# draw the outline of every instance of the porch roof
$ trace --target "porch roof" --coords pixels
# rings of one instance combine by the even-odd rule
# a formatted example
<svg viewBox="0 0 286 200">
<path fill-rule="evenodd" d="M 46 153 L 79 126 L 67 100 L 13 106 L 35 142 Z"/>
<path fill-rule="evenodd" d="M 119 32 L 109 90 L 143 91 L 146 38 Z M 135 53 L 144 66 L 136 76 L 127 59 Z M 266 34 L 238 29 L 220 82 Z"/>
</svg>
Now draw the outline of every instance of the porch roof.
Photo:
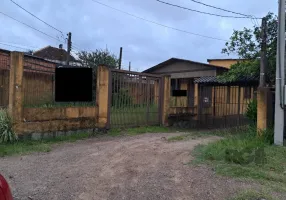
<svg viewBox="0 0 286 200">
<path fill-rule="evenodd" d="M 195 79 L 194 83 L 201 84 L 218 85 L 258 85 L 259 81 L 259 77 L 257 76 L 242 76 L 237 79 L 238 80 L 232 81 L 223 81 L 218 79 L 218 77 L 214 76 L 209 76 L 205 77 L 202 77 Z"/>
</svg>

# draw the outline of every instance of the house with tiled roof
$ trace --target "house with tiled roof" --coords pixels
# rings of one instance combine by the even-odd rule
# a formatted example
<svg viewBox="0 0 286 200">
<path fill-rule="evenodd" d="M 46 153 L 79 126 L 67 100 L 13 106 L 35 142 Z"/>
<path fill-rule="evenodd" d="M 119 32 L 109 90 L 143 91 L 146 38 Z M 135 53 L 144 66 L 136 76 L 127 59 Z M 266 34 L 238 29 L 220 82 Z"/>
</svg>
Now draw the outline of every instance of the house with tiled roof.
<svg viewBox="0 0 286 200">
<path fill-rule="evenodd" d="M 58 48 L 50 46 L 47 46 L 34 52 L 33 55 L 37 57 L 43 58 L 46 60 L 47 60 L 60 64 L 65 64 L 67 59 L 68 53 L 65 49 L 64 49 L 62 44 L 60 44 Z M 78 63 L 74 56 L 70 55 L 70 64 L 72 65 Z"/>
</svg>

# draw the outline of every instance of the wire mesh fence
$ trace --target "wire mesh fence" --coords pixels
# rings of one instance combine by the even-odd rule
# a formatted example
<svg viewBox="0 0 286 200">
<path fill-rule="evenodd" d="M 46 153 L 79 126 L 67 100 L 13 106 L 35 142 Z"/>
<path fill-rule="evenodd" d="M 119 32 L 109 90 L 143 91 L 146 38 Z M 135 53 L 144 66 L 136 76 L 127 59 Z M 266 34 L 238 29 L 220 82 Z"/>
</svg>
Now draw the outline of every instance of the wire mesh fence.
<svg viewBox="0 0 286 200">
<path fill-rule="evenodd" d="M 110 89 L 111 95 L 111 109 L 110 118 L 112 127 L 128 127 L 144 125 L 160 125 L 160 98 L 159 98 L 161 79 L 158 77 L 139 73 L 135 72 L 129 72 L 120 70 L 116 70 L 112 69 L 111 72 L 111 91 Z"/>
<path fill-rule="evenodd" d="M 9 78 L 10 60 L 10 55 L 7 51 L 7 53 L 3 52 L 0 52 L 0 108 L 4 108 L 8 106 L 9 100 Z"/>
</svg>

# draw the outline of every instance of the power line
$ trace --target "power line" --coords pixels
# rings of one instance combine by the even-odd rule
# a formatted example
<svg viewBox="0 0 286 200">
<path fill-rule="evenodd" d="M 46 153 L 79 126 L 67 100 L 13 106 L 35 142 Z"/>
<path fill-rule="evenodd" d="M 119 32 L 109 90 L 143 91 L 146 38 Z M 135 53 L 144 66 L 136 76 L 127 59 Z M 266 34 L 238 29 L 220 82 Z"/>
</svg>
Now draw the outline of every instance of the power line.
<svg viewBox="0 0 286 200">
<path fill-rule="evenodd" d="M 62 38 L 64 39 L 64 35 L 63 31 L 62 31 L 55 27 L 51 25 L 45 21 L 41 19 L 29 11 L 24 8 L 20 5 L 14 1 L 12 0 L 10 0 L 10 1 L 26 12 L 30 14 L 30 15 L 34 17 L 48 26 L 53 29 L 61 33 L 62 34 Z"/>
<path fill-rule="evenodd" d="M 26 50 L 30 50 L 32 49 L 24 48 L 12 45 L 2 43 L 1 41 L 0 44 L 1 45 L 2 45 L 16 48 Z"/>
<path fill-rule="evenodd" d="M 15 21 L 17 21 L 17 22 L 22 24 L 30 28 L 43 34 L 60 42 L 63 42 L 57 38 L 46 33 L 27 24 L 16 19 L 0 11 L 1 14 Z"/>
<path fill-rule="evenodd" d="M 38 47 L 32 46 L 19 44 L 15 43 L 6 42 L 0 41 L 0 43 L 10 45 L 15 45 L 23 47 L 24 47 L 35 49 L 40 47 Z"/>
<path fill-rule="evenodd" d="M 209 15 L 220 17 L 229 18 L 251 18 L 249 17 L 250 16 L 246 17 L 233 16 L 223 15 L 217 14 L 206 12 L 201 11 L 193 9 L 192 9 L 178 5 L 169 3 L 164 1 L 158 0 L 155 1 L 162 3 L 163 4 L 164 4 L 175 7 L 183 9 L 190 11 L 199 13 Z"/>
<path fill-rule="evenodd" d="M 242 13 L 236 12 L 221 8 L 207 4 L 205 4 L 205 3 L 194 0 L 189 0 L 191 1 L 202 5 L 216 9 L 227 12 L 243 16 L 250 18 L 262 19 L 260 18 L 252 17 L 252 15 L 247 15 Z"/>
<path fill-rule="evenodd" d="M 228 40 L 217 38 L 209 36 L 199 34 L 176 28 L 162 24 L 161 24 L 157 22 L 146 19 L 135 15 L 118 9 L 105 4 L 97 1 L 95 0 L 91 0 L 94 2 L 100 4 L 104 6 L 112 9 L 117 11 L 128 15 L 144 21 L 146 21 L 150 23 L 156 24 L 156 25 L 160 26 L 174 30 L 186 33 L 192 35 L 194 35 L 206 38 L 217 40 L 224 41 L 228 41 Z"/>
<path fill-rule="evenodd" d="M 49 24 L 32 13 L 24 8 L 20 5 L 14 1 L 12 0 L 10 0 L 10 1 L 26 12 L 30 14 L 30 15 L 34 17 L 48 26 L 55 30 L 59 32 L 63 35 L 63 32 L 60 30 Z"/>
</svg>

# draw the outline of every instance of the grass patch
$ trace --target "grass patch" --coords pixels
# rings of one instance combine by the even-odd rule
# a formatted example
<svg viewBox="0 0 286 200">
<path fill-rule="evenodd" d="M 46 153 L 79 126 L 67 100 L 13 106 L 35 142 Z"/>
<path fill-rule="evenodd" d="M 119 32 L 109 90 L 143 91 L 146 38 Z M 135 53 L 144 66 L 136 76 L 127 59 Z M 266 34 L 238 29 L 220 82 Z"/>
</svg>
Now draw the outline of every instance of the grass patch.
<svg viewBox="0 0 286 200">
<path fill-rule="evenodd" d="M 121 107 L 122 108 L 112 107 L 111 110 L 110 116 L 111 120 L 110 122 L 113 128 L 114 127 L 120 127 L 133 126 L 148 125 L 159 124 L 159 110 L 157 106 L 155 105 L 150 105 L 148 114 L 147 111 L 147 107 L 143 105 L 141 106 L 129 105 L 131 106 Z"/>
<path fill-rule="evenodd" d="M 174 136 L 167 139 L 169 142 L 180 141 L 184 140 L 185 138 L 186 140 L 186 136 L 184 135 L 180 135 L 178 136 Z"/>
<path fill-rule="evenodd" d="M 29 104 L 25 104 L 24 102 L 24 107 L 31 108 L 53 108 L 70 107 L 89 107 L 97 105 L 93 102 L 62 102 L 43 102 L 45 103 Z"/>
<path fill-rule="evenodd" d="M 137 135 L 147 133 L 166 133 L 172 131 L 169 128 L 161 126 L 148 126 L 144 127 L 128 128 L 122 128 L 112 129 L 108 131 L 108 135 L 113 136 L 131 135 Z"/>
<path fill-rule="evenodd" d="M 169 142 L 173 142 L 186 140 L 191 139 L 191 140 L 203 137 L 206 137 L 210 135 L 208 133 L 200 132 L 189 132 L 191 133 L 187 133 L 183 135 L 176 136 L 170 137 L 167 139 Z"/>
<path fill-rule="evenodd" d="M 23 155 L 28 154 L 34 152 L 47 152 L 51 151 L 53 143 L 54 144 L 65 142 L 74 142 L 78 140 L 86 139 L 91 135 L 87 133 L 78 133 L 80 134 L 75 134 L 68 136 L 60 136 L 55 138 L 39 140 L 38 141 L 32 140 L 20 140 L 14 143 L 10 143 L 0 144 L 0 157 L 15 155 Z"/>
<path fill-rule="evenodd" d="M 224 139 L 207 145 L 200 145 L 195 148 L 194 154 L 196 158 L 194 163 L 205 163 L 210 165 L 215 169 L 216 173 L 221 175 L 256 180 L 265 185 L 271 185 L 275 188 L 275 184 L 268 184 L 274 182 L 278 184 L 281 189 L 286 191 L 286 148 L 284 147 L 274 146 L 270 144 L 272 140 L 269 133 L 265 132 L 265 137 L 260 138 L 256 136 L 256 130 L 251 128 L 246 132 L 242 132 L 239 134 L 231 134 Z"/>
<path fill-rule="evenodd" d="M 277 200 L 267 194 L 263 193 L 265 192 L 260 192 L 252 190 L 246 190 L 244 191 L 239 193 L 233 197 L 227 200 L 258 200 L 262 199 L 271 200 Z"/>
<path fill-rule="evenodd" d="M 241 132 L 245 131 L 248 127 L 241 127 L 237 128 L 234 128 L 217 130 L 209 131 L 197 131 L 186 129 L 180 129 L 179 132 L 183 132 L 187 134 L 177 136 L 169 137 L 168 140 L 170 142 L 180 141 L 190 139 L 196 139 L 200 137 L 215 136 L 223 137 L 238 136 L 242 133 Z M 178 132 L 178 129 L 171 128 L 170 130 L 173 130 L 173 132 Z"/>
<path fill-rule="evenodd" d="M 83 133 L 74 134 L 67 136 L 60 136 L 53 138 L 40 140 L 34 141 L 36 140 L 20 140 L 16 142 L 12 143 L 6 143 L 0 144 L 0 157 L 15 155 L 23 155 L 28 154 L 34 152 L 50 152 L 52 149 L 53 144 L 57 144 L 65 142 L 73 142 L 91 137 L 91 135 L 92 134 L 83 132 Z M 171 130 L 165 127 L 155 126 L 151 126 L 149 127 L 143 127 L 123 129 L 111 129 L 108 133 L 107 135 L 111 136 L 134 135 L 142 134 L 147 133 L 163 133 L 168 132 Z"/>
</svg>

